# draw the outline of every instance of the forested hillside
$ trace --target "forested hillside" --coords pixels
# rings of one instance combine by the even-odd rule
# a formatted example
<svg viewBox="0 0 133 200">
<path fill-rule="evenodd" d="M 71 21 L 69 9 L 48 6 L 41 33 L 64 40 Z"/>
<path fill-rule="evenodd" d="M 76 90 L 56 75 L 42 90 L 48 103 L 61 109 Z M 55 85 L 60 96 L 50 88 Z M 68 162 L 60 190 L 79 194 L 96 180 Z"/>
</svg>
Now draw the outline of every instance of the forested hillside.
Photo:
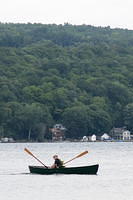
<svg viewBox="0 0 133 200">
<path fill-rule="evenodd" d="M 67 129 L 67 137 L 72 138 L 78 138 L 84 135 L 90 135 L 94 134 L 99 135 L 110 130 L 113 127 L 121 127 L 125 126 L 131 131 L 133 131 L 133 31 L 120 29 L 110 29 L 110 27 L 96 27 L 84 25 L 76 26 L 68 24 L 61 25 L 25 24 L 6 24 L 0 23 L 0 137 L 10 136 L 16 139 L 28 139 L 40 141 L 52 137 L 48 129 L 56 123 L 62 123 Z"/>
</svg>

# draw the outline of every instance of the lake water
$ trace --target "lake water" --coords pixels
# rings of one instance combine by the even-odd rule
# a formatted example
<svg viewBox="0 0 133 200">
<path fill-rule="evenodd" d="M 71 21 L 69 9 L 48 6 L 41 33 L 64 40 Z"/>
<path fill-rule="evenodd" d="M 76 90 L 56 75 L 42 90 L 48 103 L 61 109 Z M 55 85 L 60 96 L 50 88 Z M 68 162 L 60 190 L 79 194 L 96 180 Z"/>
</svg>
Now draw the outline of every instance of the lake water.
<svg viewBox="0 0 133 200">
<path fill-rule="evenodd" d="M 127 142 L 111 142 L 97 142 L 91 143 L 88 142 L 86 143 L 16 143 L 12 144 L 0 143 L 0 199 L 3 200 L 89 200 L 132 200 L 133 198 L 133 143 Z M 88 149 L 89 153 L 82 157 L 74 160 L 67 166 L 79 166 L 91 164 L 99 164 L 99 170 L 97 175 L 36 175 L 30 174 L 28 169 L 28 165 L 40 165 L 36 160 L 29 155 L 23 150 L 26 146 L 33 153 L 43 162 L 47 165 L 51 165 L 53 162 L 52 156 L 55 154 L 58 154 L 60 158 L 66 161 L 72 158 L 82 152 Z"/>
</svg>

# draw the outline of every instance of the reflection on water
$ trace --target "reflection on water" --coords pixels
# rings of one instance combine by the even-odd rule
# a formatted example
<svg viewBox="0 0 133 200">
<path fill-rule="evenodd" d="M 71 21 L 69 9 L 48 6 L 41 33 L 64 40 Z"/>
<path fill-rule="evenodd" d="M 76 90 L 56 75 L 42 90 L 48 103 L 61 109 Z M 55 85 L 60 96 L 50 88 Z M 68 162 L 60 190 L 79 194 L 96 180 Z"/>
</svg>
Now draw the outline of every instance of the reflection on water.
<svg viewBox="0 0 133 200">
<path fill-rule="evenodd" d="M 98 143 L 94 143 L 31 143 L 21 144 L 17 143 L 13 144 L 6 144 L 0 143 L 0 196 L 1 200 L 45 200 L 43 199 L 52 200 L 89 200 L 87 199 L 96 200 L 106 200 L 108 197 L 108 200 L 132 200 L 133 180 L 133 161 L 132 157 L 133 153 L 133 143 L 106 143 L 102 142 Z M 29 172 L 28 165 L 40 165 L 36 160 L 24 152 L 25 147 L 29 148 L 43 163 L 50 166 L 53 162 L 52 156 L 57 153 L 65 162 L 82 152 L 88 149 L 89 153 L 88 154 L 69 163 L 68 166 L 79 166 L 91 164 L 99 164 L 99 168 L 98 175 L 38 175 L 30 174 Z"/>
</svg>

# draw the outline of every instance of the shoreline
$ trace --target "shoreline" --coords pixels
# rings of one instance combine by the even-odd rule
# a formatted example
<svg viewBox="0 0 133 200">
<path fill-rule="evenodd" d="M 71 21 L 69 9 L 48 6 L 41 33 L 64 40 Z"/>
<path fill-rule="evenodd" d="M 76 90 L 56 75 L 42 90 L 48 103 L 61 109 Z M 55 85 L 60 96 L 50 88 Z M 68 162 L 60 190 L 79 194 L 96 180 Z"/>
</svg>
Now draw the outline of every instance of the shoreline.
<svg viewBox="0 0 133 200">
<path fill-rule="evenodd" d="M 125 143 L 129 142 L 133 142 L 133 140 L 127 141 L 120 140 L 110 141 L 99 141 L 101 140 L 93 141 L 81 141 L 75 140 L 77 141 L 73 140 L 74 141 L 70 140 L 72 141 L 66 140 L 62 141 L 44 141 L 40 142 L 36 141 L 20 141 L 6 142 L 0 141 L 1 144 L 6 143 L 6 144 L 9 143 L 7 144 L 11 143 L 9 144 L 18 143 L 118 143 L 122 142 Z"/>
</svg>

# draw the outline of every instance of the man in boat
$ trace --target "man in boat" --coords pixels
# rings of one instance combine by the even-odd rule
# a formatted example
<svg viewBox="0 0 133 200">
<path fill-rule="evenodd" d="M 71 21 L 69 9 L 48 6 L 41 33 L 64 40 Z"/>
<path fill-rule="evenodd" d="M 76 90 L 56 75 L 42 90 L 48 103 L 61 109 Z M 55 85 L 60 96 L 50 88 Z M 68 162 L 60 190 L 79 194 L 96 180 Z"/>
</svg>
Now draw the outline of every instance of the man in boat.
<svg viewBox="0 0 133 200">
<path fill-rule="evenodd" d="M 53 166 L 52 164 L 51 168 L 60 168 L 65 167 L 63 165 L 63 161 L 61 161 L 58 157 L 58 155 L 54 155 L 53 158 L 55 160 Z"/>
</svg>

